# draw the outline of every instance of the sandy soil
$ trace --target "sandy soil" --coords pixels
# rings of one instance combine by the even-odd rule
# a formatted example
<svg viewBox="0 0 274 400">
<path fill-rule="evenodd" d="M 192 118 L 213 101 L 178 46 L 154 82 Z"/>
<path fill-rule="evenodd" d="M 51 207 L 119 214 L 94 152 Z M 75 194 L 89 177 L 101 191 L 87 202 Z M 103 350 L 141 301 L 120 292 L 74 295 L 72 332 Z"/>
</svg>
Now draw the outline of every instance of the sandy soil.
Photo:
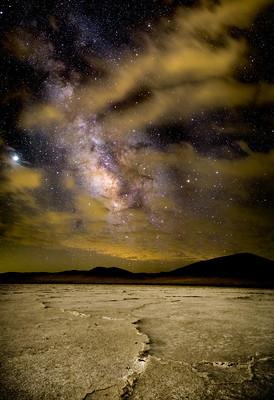
<svg viewBox="0 0 274 400">
<path fill-rule="evenodd" d="M 257 289 L 152 286 L 98 285 L 0 285 L 0 400 L 17 400 L 69 399 L 74 400 L 126 399 L 139 400 L 179 400 L 274 399 L 274 291 Z"/>
</svg>

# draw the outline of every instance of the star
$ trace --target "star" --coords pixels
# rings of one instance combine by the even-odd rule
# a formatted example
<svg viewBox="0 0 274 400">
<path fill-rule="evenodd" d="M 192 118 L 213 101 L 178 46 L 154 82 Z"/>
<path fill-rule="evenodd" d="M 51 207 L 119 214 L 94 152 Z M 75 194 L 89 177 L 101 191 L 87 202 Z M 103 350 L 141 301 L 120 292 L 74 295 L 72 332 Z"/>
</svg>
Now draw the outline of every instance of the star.
<svg viewBox="0 0 274 400">
<path fill-rule="evenodd" d="M 15 155 L 11 155 L 13 156 L 11 157 L 13 161 L 17 163 L 18 161 L 19 163 L 20 158 L 17 154 L 13 154 Z"/>
</svg>

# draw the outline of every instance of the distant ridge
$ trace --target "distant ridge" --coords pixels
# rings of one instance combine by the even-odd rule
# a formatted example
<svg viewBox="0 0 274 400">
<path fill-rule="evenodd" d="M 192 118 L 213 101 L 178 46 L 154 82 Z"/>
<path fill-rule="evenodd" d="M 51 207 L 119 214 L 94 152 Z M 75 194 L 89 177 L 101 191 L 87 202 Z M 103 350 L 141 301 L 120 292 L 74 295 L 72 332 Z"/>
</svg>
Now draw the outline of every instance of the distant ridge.
<svg viewBox="0 0 274 400">
<path fill-rule="evenodd" d="M 68 274 L 76 275 L 80 273 L 80 274 L 84 274 L 88 276 L 90 275 L 103 276 L 128 276 L 133 274 L 133 273 L 127 270 L 115 267 L 96 267 L 89 270 L 68 270 L 60 272 L 52 273 L 55 275 L 59 274 L 63 274 L 70 275 Z"/>
<path fill-rule="evenodd" d="M 252 278 L 274 277 L 274 261 L 267 259 L 263 257 L 248 253 L 239 253 L 237 254 L 214 258 L 209 260 L 201 261 L 177 269 L 169 272 L 169 274 L 181 276 L 200 276 L 233 277 Z"/>
<path fill-rule="evenodd" d="M 131 276 L 135 274 L 127 270 L 115 267 L 107 267 L 109 268 L 103 267 L 96 267 L 88 271 L 90 274 L 100 276 Z"/>
<path fill-rule="evenodd" d="M 199 262 L 167 272 L 153 273 L 134 273 L 124 269 L 113 267 L 108 268 L 104 267 L 96 267 L 87 271 L 75 270 L 52 273 L 46 272 L 22 273 L 13 272 L 0 274 L 0 283 L 83 283 L 134 284 L 162 284 L 185 285 L 203 285 L 226 286 L 253 287 L 265 287 L 274 288 L 274 261 L 249 253 L 241 253 L 232 255 L 221 257 Z"/>
</svg>

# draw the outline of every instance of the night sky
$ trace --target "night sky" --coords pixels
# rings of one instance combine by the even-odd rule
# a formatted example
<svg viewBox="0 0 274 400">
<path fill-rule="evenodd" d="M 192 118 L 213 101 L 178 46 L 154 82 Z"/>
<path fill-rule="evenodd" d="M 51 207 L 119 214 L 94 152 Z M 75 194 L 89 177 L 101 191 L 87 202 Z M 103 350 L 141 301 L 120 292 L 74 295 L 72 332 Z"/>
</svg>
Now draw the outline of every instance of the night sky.
<svg viewBox="0 0 274 400">
<path fill-rule="evenodd" d="M 274 188 L 273 63 L 273 0 L 180 0 L 70 1 L 6 0 L 0 9 L 1 48 L 0 191 L 0 271 L 52 271 L 76 268 L 89 269 L 95 266 L 115 266 L 137 271 L 154 271 L 167 270 L 196 261 L 239 252 L 250 252 L 274 259 Z"/>
</svg>

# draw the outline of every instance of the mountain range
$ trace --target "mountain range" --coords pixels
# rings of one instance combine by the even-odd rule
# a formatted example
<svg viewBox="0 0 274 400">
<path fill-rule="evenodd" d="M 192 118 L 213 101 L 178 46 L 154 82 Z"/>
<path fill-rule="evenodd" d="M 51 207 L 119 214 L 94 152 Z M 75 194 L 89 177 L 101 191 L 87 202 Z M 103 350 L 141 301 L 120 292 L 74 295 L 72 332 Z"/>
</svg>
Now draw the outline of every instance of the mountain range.
<svg viewBox="0 0 274 400">
<path fill-rule="evenodd" d="M 274 261 L 253 254 L 245 253 L 239 253 L 237 254 L 221 257 L 199 262 L 167 272 L 152 273 L 138 272 L 131 272 L 124 269 L 113 267 L 96 267 L 90 270 L 85 271 L 81 270 L 72 270 L 54 273 L 48 272 L 28 272 L 24 273 L 16 272 L 9 272 L 0 274 L 0 283 L 77 283 L 136 284 L 203 285 L 224 286 L 257 287 L 274 287 Z"/>
</svg>

